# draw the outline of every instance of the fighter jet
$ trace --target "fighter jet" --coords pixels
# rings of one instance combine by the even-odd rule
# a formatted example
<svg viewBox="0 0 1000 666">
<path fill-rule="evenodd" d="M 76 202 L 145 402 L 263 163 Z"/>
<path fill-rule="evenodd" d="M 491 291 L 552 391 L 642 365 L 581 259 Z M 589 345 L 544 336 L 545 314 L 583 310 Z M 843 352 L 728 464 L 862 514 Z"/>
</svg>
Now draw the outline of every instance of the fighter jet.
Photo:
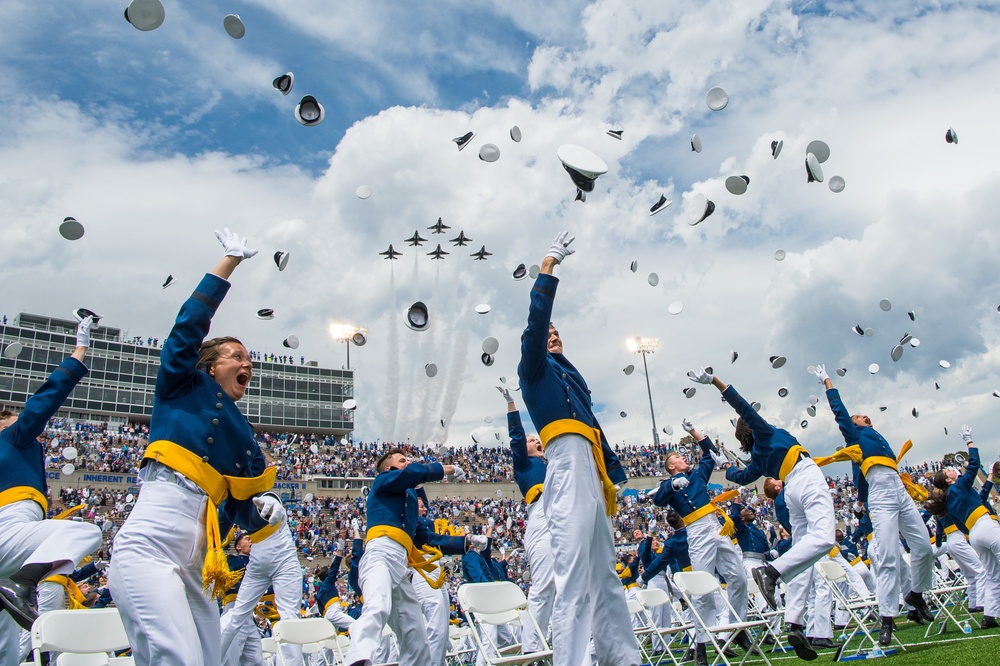
<svg viewBox="0 0 1000 666">
<path fill-rule="evenodd" d="M 418 230 L 415 230 L 414 235 L 404 241 L 411 246 L 419 246 L 428 240 L 421 237 L 419 234 Z"/>
<path fill-rule="evenodd" d="M 479 251 L 470 255 L 470 256 L 475 257 L 475 260 L 486 260 L 488 256 L 490 256 L 494 253 L 488 252 L 485 248 L 485 244 Z"/>
<path fill-rule="evenodd" d="M 433 231 L 434 234 L 443 234 L 445 229 L 452 228 L 449 226 L 443 224 L 441 216 L 439 218 L 436 224 L 427 228 Z"/>
<path fill-rule="evenodd" d="M 443 259 L 445 254 L 446 255 L 450 253 L 443 250 L 440 243 L 438 244 L 435 250 L 427 253 L 428 256 L 432 256 L 433 260 L 438 260 Z"/>
<path fill-rule="evenodd" d="M 395 260 L 397 257 L 402 255 L 402 253 L 394 250 L 394 249 L 391 243 L 388 248 L 385 252 L 380 252 L 379 255 L 384 256 L 385 259 L 391 260 Z"/>
<path fill-rule="evenodd" d="M 462 230 L 457 238 L 448 241 L 453 243 L 457 246 L 464 246 L 468 243 L 474 240 L 464 235 L 464 230 Z"/>
</svg>

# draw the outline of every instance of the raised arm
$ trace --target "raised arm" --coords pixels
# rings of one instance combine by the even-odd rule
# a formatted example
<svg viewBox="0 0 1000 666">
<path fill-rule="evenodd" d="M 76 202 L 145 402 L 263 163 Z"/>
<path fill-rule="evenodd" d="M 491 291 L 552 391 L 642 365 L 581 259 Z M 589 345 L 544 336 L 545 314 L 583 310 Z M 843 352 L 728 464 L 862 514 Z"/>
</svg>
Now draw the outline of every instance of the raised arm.
<svg viewBox="0 0 1000 666">
<path fill-rule="evenodd" d="M 496 387 L 507 403 L 508 434 L 510 439 L 510 446 L 514 471 L 522 471 L 528 469 L 530 465 L 526 441 L 526 437 L 519 413 L 508 389 L 502 385 Z"/>
<path fill-rule="evenodd" d="M 536 383 L 542 378 L 545 369 L 552 310 L 559 280 L 553 276 L 554 267 L 575 251 L 568 248 L 574 239 L 564 231 L 557 236 L 542 262 L 539 274 L 532 289 L 527 326 L 522 337 L 521 352 L 521 359 L 518 369 L 519 378 L 523 383 L 530 384 Z"/>
<path fill-rule="evenodd" d="M 418 463 L 411 463 L 404 468 L 399 470 L 392 469 L 381 473 L 379 478 L 385 475 L 378 487 L 377 492 L 382 493 L 395 494 L 414 488 L 418 485 L 426 482 L 441 481 L 444 477 L 446 467 L 450 468 L 454 466 L 444 466 L 437 462 L 428 464 Z"/>
<path fill-rule="evenodd" d="M 967 425 L 963 425 L 961 429 L 961 436 L 967 445 L 968 449 L 968 461 L 965 472 L 955 481 L 956 485 L 961 484 L 966 488 L 973 489 L 975 480 L 976 480 L 981 466 L 979 452 L 972 439 L 971 432 L 971 427 Z"/>
</svg>

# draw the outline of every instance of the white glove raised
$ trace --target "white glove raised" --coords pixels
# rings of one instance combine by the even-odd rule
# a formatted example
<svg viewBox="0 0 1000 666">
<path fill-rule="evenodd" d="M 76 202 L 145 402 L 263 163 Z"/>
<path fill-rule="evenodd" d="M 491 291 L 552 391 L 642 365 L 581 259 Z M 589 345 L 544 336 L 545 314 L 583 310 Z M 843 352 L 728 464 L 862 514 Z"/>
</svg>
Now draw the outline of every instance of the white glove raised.
<svg viewBox="0 0 1000 666">
<path fill-rule="evenodd" d="M 730 464 L 728 459 L 724 456 L 713 451 L 710 451 L 710 454 L 716 466 L 719 467 Z"/>
<path fill-rule="evenodd" d="M 514 403 L 513 399 L 509 390 L 506 386 L 498 385 L 496 387 L 507 403 Z"/>
<path fill-rule="evenodd" d="M 103 560 L 99 560 L 95 563 L 95 567 L 98 571 L 103 572 L 107 570 L 109 566 L 109 562 Z"/>
<path fill-rule="evenodd" d="M 90 330 L 93 323 L 93 316 L 88 316 L 79 322 L 76 332 L 76 347 L 90 347 Z"/>
<path fill-rule="evenodd" d="M 713 375 L 708 373 L 705 368 L 700 369 L 693 369 L 688 371 L 687 375 L 690 380 L 698 383 L 707 385 L 712 383 L 714 379 Z"/>
<path fill-rule="evenodd" d="M 636 581 L 636 582 L 641 589 L 645 589 L 647 588 L 648 582 L 641 576 L 639 576 Z"/>
<path fill-rule="evenodd" d="M 773 549 L 769 552 L 769 555 L 771 560 L 775 560 L 779 558 L 779 554 L 777 550 Z"/>
<path fill-rule="evenodd" d="M 484 535 L 467 535 L 467 550 L 478 549 L 480 550 L 486 547 L 488 543 L 488 538 Z"/>
<path fill-rule="evenodd" d="M 814 368 L 813 372 L 817 377 L 820 383 L 825 383 L 825 381 L 829 379 L 829 376 L 825 370 L 825 365 L 817 364 Z"/>
<path fill-rule="evenodd" d="M 259 251 L 247 248 L 247 238 L 242 239 L 228 228 L 224 228 L 222 232 L 215 230 L 216 237 L 223 246 L 225 251 L 225 256 L 231 256 L 243 259 L 253 258 Z"/>
<path fill-rule="evenodd" d="M 351 521 L 351 526 L 352 532 L 360 532 L 360 523 L 358 519 L 356 518 L 352 518 Z"/>
<path fill-rule="evenodd" d="M 674 490 L 678 491 L 682 490 L 687 487 L 690 483 L 689 478 L 682 476 L 672 480 L 671 484 Z"/>
<path fill-rule="evenodd" d="M 864 505 L 859 502 L 855 501 L 852 508 L 855 513 L 861 513 L 864 509 Z"/>
<path fill-rule="evenodd" d="M 454 464 L 453 480 L 456 482 L 460 482 L 466 478 L 466 474 L 464 470 L 460 467 Z"/>
<path fill-rule="evenodd" d="M 972 443 L 971 427 L 968 425 L 963 425 L 960 432 L 961 438 L 968 444 Z"/>
<path fill-rule="evenodd" d="M 695 429 L 692 423 L 686 419 L 682 419 L 682 424 L 681 422 L 682 427 L 686 432 L 690 433 Z"/>
<path fill-rule="evenodd" d="M 551 257 L 555 259 L 557 263 L 561 263 L 566 257 L 576 251 L 568 247 L 575 239 L 575 237 L 569 237 L 568 231 L 564 231 L 557 235 L 549 249 L 546 257 Z"/>
<path fill-rule="evenodd" d="M 278 524 L 285 518 L 286 512 L 280 501 L 272 495 L 264 495 L 259 497 L 255 497 L 253 501 L 258 510 L 260 517 L 268 522 L 269 526 L 274 526 Z"/>
</svg>

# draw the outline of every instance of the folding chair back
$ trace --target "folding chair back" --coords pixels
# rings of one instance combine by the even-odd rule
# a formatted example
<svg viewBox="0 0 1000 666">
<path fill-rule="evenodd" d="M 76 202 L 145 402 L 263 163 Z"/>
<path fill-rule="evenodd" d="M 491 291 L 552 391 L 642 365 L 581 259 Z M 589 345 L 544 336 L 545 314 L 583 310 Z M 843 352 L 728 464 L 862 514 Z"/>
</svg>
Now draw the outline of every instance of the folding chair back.
<svg viewBox="0 0 1000 666">
<path fill-rule="evenodd" d="M 535 661 L 549 659 L 552 655 L 536 620 L 527 608 L 527 600 L 520 588 L 514 583 L 507 581 L 485 583 L 469 583 L 461 585 L 458 590 L 458 600 L 469 624 L 473 637 L 481 655 L 490 665 L 500 661 L 505 664 L 525 664 Z M 484 636 L 476 627 L 476 621 L 488 624 L 518 624 L 522 616 L 528 617 L 531 627 L 543 645 L 543 650 L 529 654 L 500 656 L 500 650 L 487 636 L 484 644 Z"/>
<path fill-rule="evenodd" d="M 527 602 L 525 595 L 517 585 L 508 581 L 500 581 L 500 582 L 465 584 L 459 587 L 459 600 L 463 609 L 476 614 L 494 614 L 526 608 Z"/>
<path fill-rule="evenodd" d="M 847 576 L 843 569 L 835 563 L 828 560 L 820 560 L 814 564 L 820 574 L 826 581 L 832 585 L 841 583 L 847 581 Z"/>
<path fill-rule="evenodd" d="M 337 633 L 333 625 L 326 619 L 317 617 L 309 618 L 282 620 L 275 623 L 272 628 L 272 636 L 277 646 L 283 643 L 298 645 L 306 645 L 330 639 L 336 639 Z"/>
<path fill-rule="evenodd" d="M 130 647 L 129 642 L 117 608 L 105 609 L 55 610 L 44 613 L 37 618 L 32 626 L 31 641 L 34 663 L 41 665 L 41 651 L 56 651 L 66 653 L 106 653 Z"/>
<path fill-rule="evenodd" d="M 82 654 L 64 653 L 59 656 L 56 661 L 56 666 L 107 666 L 109 663 L 109 659 L 106 653 L 94 653 Z"/>
<path fill-rule="evenodd" d="M 718 579 L 710 573 L 702 571 L 692 571 L 690 572 L 681 572 L 674 574 L 674 583 L 687 595 L 693 597 L 700 597 L 714 592 L 721 589 L 721 585 Z"/>
<path fill-rule="evenodd" d="M 650 609 L 664 604 L 668 604 L 672 601 L 666 591 L 660 588 L 650 587 L 649 588 L 637 590 L 636 597 L 639 603 L 646 608 Z"/>
</svg>

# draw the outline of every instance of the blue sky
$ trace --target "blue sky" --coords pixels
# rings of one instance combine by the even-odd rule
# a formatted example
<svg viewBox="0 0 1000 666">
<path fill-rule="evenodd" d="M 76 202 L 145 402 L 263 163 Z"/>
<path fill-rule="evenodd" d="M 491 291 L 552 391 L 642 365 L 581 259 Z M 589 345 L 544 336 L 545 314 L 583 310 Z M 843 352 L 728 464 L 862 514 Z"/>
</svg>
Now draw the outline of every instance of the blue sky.
<svg viewBox="0 0 1000 666">
<path fill-rule="evenodd" d="M 648 1 L 438 3 L 428 7 L 386 0 L 343 7 L 321 1 L 165 3 L 167 19 L 159 30 L 142 34 L 123 21 L 122 4 L 95 0 L 58 6 L 19 1 L 0 6 L 0 122 L 0 203 L 6 231 L 5 310 L 57 314 L 83 304 L 103 312 L 113 326 L 152 336 L 164 336 L 182 299 L 219 255 L 212 231 L 228 224 L 262 250 L 239 270 L 212 332 L 239 334 L 254 350 L 278 352 L 285 335 L 298 334 L 305 357 L 339 368 L 345 353 L 326 333 L 330 322 L 349 321 L 370 328 L 370 343 L 351 355 L 357 370 L 359 436 L 460 443 L 491 440 L 504 411 L 493 385 L 515 373 L 529 284 L 508 277 L 517 263 L 536 264 L 562 228 L 576 234 L 578 252 L 563 265 L 555 315 L 571 358 L 590 380 L 609 439 L 634 444 L 648 440 L 648 410 L 642 373 L 622 374 L 632 358 L 623 341 L 636 334 L 662 339 L 649 370 L 658 424 L 678 426 L 682 416 L 729 440 L 728 414 L 708 390 L 684 399 L 688 368 L 709 364 L 818 454 L 830 452 L 840 439 L 826 410 L 799 429 L 810 395 L 823 396 L 804 368 L 817 363 L 850 368 L 838 383 L 850 408 L 871 413 L 892 443 L 914 439 L 914 460 L 960 449 L 956 433 L 964 421 L 986 434 L 1000 429 L 993 389 L 1000 389 L 1000 282 L 994 266 L 1000 240 L 992 221 L 999 204 L 996 115 L 1000 23 L 993 5 L 885 2 L 874 13 L 864 4 L 719 0 L 673 3 Z M 475 239 L 495 254 L 485 263 L 456 252 L 436 263 L 402 241 L 440 218 Z M 574 189 L 554 154 L 563 143 L 586 145 L 610 165 L 585 204 L 573 202 Z M 832 147 L 824 174 L 844 176 L 848 187 L 838 195 L 804 177 L 805 146 L 816 138 Z M 403 308 L 417 299 L 431 306 L 432 329 L 419 335 L 400 325 Z M 292 109 L 303 94 L 314 94 L 327 109 L 319 127 L 299 126 Z M 88 235 L 71 244 L 55 233 L 66 214 L 82 220 Z M 699 226 L 688 225 L 697 193 L 716 202 L 716 212 Z M 242 15 L 248 35 L 235 42 L 221 28 L 225 13 Z M 481 340 L 490 335 L 501 341 L 494 368 L 479 364 Z M 922 340 L 894 364 L 888 352 L 904 332 Z M 727 89 L 731 104 L 715 113 L 704 101 L 712 85 Z M 271 89 L 272 78 L 291 69 L 297 78 L 288 98 Z M 744 174 L 752 179 L 746 195 L 728 194 L 725 177 Z M 491 165 L 475 157 L 484 143 L 497 144 L 502 158 Z M 278 249 L 292 252 L 288 270 L 279 274 L 268 257 Z M 376 255 L 391 242 L 406 253 L 395 263 Z M 470 129 L 478 135 L 462 153 L 450 140 Z M 662 193 L 674 203 L 653 218 L 646 212 Z M 772 370 L 766 360 L 773 353 L 789 357 L 785 369 Z M 278 310 L 272 323 L 252 318 L 261 306 Z M 853 325 L 872 326 L 874 337 L 857 338 Z M 960 133 L 958 146 L 943 141 L 949 125 Z M 363 202 L 353 194 L 364 183 L 375 193 Z M 701 154 L 689 150 L 694 132 L 704 141 Z M 515 144 L 507 132 L 516 123 L 525 137 Z M 770 142 L 781 139 L 785 150 L 773 160 Z M 431 361 L 441 370 L 432 380 L 422 373 Z M 611 127 L 625 130 L 622 142 L 604 134 Z M 666 312 L 675 300 L 685 304 L 680 316 Z M 488 316 L 473 313 L 482 301 L 493 306 Z M 160 290 L 168 272 L 179 283 Z"/>
</svg>

